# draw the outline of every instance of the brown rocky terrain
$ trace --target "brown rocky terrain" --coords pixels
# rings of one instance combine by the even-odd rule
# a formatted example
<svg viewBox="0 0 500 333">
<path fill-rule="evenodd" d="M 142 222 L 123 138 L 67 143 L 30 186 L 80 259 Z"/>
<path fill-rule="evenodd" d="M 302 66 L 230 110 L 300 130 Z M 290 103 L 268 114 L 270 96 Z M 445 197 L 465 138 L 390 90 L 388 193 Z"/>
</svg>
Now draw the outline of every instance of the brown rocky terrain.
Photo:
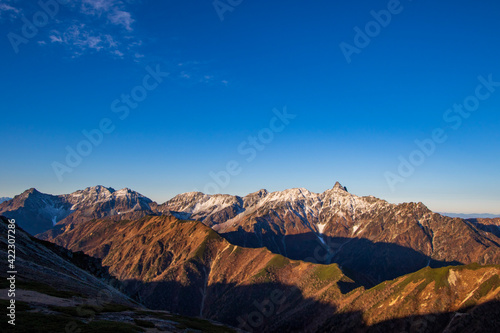
<svg viewBox="0 0 500 333">
<path fill-rule="evenodd" d="M 233 325 L 239 325 L 238 319 L 256 310 L 253 301 L 262 302 L 275 293 L 278 300 L 287 299 L 280 307 L 280 311 L 291 315 L 300 309 L 314 313 L 327 306 L 313 301 L 317 295 L 331 300 L 342 296 L 340 285 L 349 285 L 353 282 L 341 272 L 337 265 L 320 265 L 287 259 L 264 248 L 252 249 L 232 245 L 207 226 L 195 221 L 183 221 L 171 216 L 157 216 L 131 221 L 114 222 L 109 220 L 91 221 L 79 224 L 55 239 L 56 243 L 74 251 L 81 250 L 90 255 L 102 258 L 104 264 L 109 266 L 111 274 L 127 284 L 129 293 L 138 296 L 147 307 L 173 311 L 188 315 L 198 315 Z M 289 321 L 283 317 L 283 322 Z"/>
<path fill-rule="evenodd" d="M 263 332 L 370 331 L 401 332 L 400 328 L 426 324 L 435 332 L 452 331 L 453 327 L 477 327 L 485 323 L 478 317 L 498 321 L 493 310 L 482 311 L 487 308 L 497 309 L 500 296 L 499 266 L 483 266 L 477 265 L 437 268 L 425 268 L 417 272 L 388 281 L 367 290 L 363 287 L 354 288 L 355 284 L 336 264 L 324 265 L 291 260 L 262 248 L 243 248 L 229 243 L 211 229 L 196 221 L 183 221 L 171 216 L 150 216 L 138 220 L 117 222 L 104 219 L 82 223 L 54 239 L 58 244 L 73 250 L 81 250 L 90 255 L 102 258 L 105 265 L 109 265 L 111 274 L 126 283 L 128 292 L 138 297 L 148 307 L 204 317 L 236 326 L 248 331 Z"/>
<path fill-rule="evenodd" d="M 466 220 L 470 222 L 471 223 L 477 228 L 484 231 L 492 234 L 496 236 L 496 237 L 500 237 L 500 218 L 472 218 Z"/>
<path fill-rule="evenodd" d="M 237 330 L 215 323 L 200 319 L 180 316 L 164 311 L 152 311 L 123 293 L 124 285 L 109 274 L 107 268 L 101 266 L 101 260 L 86 255 L 81 252 L 72 252 L 57 245 L 39 240 L 31 236 L 18 227 L 15 233 L 16 256 L 15 261 L 15 286 L 8 280 L 6 260 L 2 260 L 0 291 L 0 304 L 5 310 L 10 304 L 10 299 L 15 299 L 15 326 L 8 324 L 5 316 L 0 326 L 2 332 L 30 333 L 43 332 L 162 332 L 166 331 L 175 332 L 197 331 L 218 332 L 237 332 Z M 7 219 L 0 215 L 0 256 L 7 259 Z M 8 296 L 8 290 L 15 293 L 15 297 Z"/>
</svg>

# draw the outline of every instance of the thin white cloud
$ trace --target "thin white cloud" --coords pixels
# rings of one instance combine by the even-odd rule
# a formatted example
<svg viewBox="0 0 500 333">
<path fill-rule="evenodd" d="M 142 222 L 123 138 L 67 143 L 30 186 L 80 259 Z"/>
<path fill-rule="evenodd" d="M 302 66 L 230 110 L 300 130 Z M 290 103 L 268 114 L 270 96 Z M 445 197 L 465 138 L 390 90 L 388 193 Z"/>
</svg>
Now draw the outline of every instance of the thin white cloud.
<svg viewBox="0 0 500 333">
<path fill-rule="evenodd" d="M 13 7 L 6 3 L 2 1 L 1 3 L 0 1 L 0 12 L 7 11 L 11 11 L 17 13 L 21 12 L 20 11 L 19 9 Z"/>
<path fill-rule="evenodd" d="M 135 21 L 131 18 L 131 14 L 128 12 L 123 11 L 119 10 L 117 10 L 112 13 L 108 15 L 109 20 L 114 24 L 118 25 L 122 25 L 126 30 L 131 31 L 132 31 L 131 24 Z"/>
<path fill-rule="evenodd" d="M 58 42 L 62 43 L 63 41 L 61 37 L 56 35 L 50 35 L 49 38 L 52 43 L 57 42 Z M 57 31 L 54 32 L 58 33 Z"/>
<path fill-rule="evenodd" d="M 21 13 L 20 9 L 13 6 L 12 5 L 10 1 L 2 0 L 0 0 L 0 18 L 6 17 L 15 18 Z"/>
<path fill-rule="evenodd" d="M 133 16 L 129 9 L 132 1 L 114 0 L 74 0 L 60 6 L 66 10 L 59 10 L 56 17 L 51 19 L 45 27 L 39 29 L 37 44 L 43 46 L 58 44 L 67 47 L 73 56 L 83 55 L 88 52 L 101 52 L 122 58 L 127 57 L 137 61 L 140 47 L 142 42 L 136 35 L 133 28 L 134 20 Z M 19 0 L 0 0 L 0 19 L 16 20 L 21 25 L 20 17 L 25 12 L 28 19 L 37 11 L 41 11 L 40 5 L 36 2 L 23 2 Z"/>
<path fill-rule="evenodd" d="M 59 43 L 67 46 L 74 51 L 74 55 L 80 55 L 87 50 L 94 51 L 108 50 L 111 53 L 116 55 L 123 56 L 123 53 L 117 49 L 118 44 L 111 35 L 91 30 L 83 24 L 72 24 L 67 30 L 62 33 L 56 30 L 52 31 L 49 37 L 52 43 Z"/>
<path fill-rule="evenodd" d="M 103 13 L 104 12 L 110 11 L 116 4 L 116 2 L 112 0 L 82 0 L 81 3 L 82 1 L 81 9 L 84 13 L 94 15 L 99 15 Z"/>
<path fill-rule="evenodd" d="M 116 0 L 77 0 L 68 5 L 71 11 L 64 20 L 59 18 L 54 22 L 53 28 L 47 37 L 47 41 L 51 44 L 60 44 L 66 47 L 71 51 L 73 56 L 79 56 L 89 52 L 100 52 L 105 53 L 122 58 L 128 56 L 133 59 L 137 59 L 138 48 L 143 42 L 135 36 L 132 26 L 135 20 L 127 9 L 127 3 Z"/>
<path fill-rule="evenodd" d="M 111 24 L 124 27 L 127 31 L 133 31 L 131 26 L 134 21 L 130 12 L 126 11 L 123 2 L 119 1 L 111 0 L 81 0 L 81 4 L 79 7 L 82 14 L 94 16 L 101 18 L 107 18 Z"/>
</svg>

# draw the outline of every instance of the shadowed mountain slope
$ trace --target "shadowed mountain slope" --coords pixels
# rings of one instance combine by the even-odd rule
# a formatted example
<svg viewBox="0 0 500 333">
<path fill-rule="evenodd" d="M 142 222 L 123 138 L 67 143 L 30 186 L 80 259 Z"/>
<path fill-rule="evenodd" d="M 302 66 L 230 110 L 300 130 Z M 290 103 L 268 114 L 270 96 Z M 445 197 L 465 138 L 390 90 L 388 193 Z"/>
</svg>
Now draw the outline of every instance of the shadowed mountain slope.
<svg viewBox="0 0 500 333">
<path fill-rule="evenodd" d="M 205 332 L 234 333 L 238 330 L 204 320 L 176 315 L 163 311 L 150 311 L 136 301 L 123 293 L 126 289 L 124 284 L 110 275 L 107 268 L 102 266 L 100 259 L 88 256 L 80 252 L 72 252 L 55 244 L 39 240 L 26 233 L 19 226 L 8 234 L 15 236 L 16 253 L 15 266 L 15 282 L 7 280 L 7 260 L 2 260 L 0 304 L 4 309 L 11 305 L 11 299 L 15 299 L 15 326 L 7 323 L 11 318 L 5 317 L 1 325 L 1 332 L 29 333 L 46 332 L 129 332 L 184 332 L 192 330 L 200 330 Z M 0 215 L 0 255 L 7 259 L 8 229 L 8 219 Z M 15 293 L 15 297 L 8 296 L 7 291 Z"/>
<path fill-rule="evenodd" d="M 255 332 L 296 332 L 376 330 L 392 323 L 408 325 L 409 318 L 436 313 L 440 323 L 446 327 L 454 312 L 473 311 L 477 305 L 500 300 L 499 267 L 474 265 L 426 269 L 388 281 L 368 290 L 356 286 L 335 264 L 325 265 L 287 259 L 264 248 L 243 248 L 229 243 L 210 228 L 198 222 L 179 220 L 172 216 L 149 216 L 133 221 L 115 221 L 104 219 L 80 223 L 56 238 L 58 244 L 73 250 L 81 250 L 90 255 L 102 258 L 105 265 L 109 265 L 111 273 L 126 284 L 126 290 L 151 308 L 168 310 L 188 315 L 197 315 Z"/>
<path fill-rule="evenodd" d="M 354 270 L 363 275 L 368 284 L 374 284 L 428 266 L 438 267 L 442 263 L 463 263 L 500 264 L 500 239 L 496 233 L 486 231 L 470 221 L 442 216 L 434 213 L 421 203 L 391 204 L 372 196 L 360 197 L 347 192 L 346 188 L 337 183 L 333 188 L 322 193 L 313 193 L 305 189 L 293 189 L 270 193 L 263 190 L 241 197 L 226 195 L 207 195 L 197 192 L 181 194 L 157 208 L 160 213 L 171 213 L 178 217 L 196 219 L 211 227 L 234 244 L 249 247 L 265 247 L 274 252 L 290 258 L 328 264 L 335 261 L 348 270 Z M 406 257 L 396 251 L 405 247 Z M 358 264 L 361 257 L 363 265 Z"/>
</svg>

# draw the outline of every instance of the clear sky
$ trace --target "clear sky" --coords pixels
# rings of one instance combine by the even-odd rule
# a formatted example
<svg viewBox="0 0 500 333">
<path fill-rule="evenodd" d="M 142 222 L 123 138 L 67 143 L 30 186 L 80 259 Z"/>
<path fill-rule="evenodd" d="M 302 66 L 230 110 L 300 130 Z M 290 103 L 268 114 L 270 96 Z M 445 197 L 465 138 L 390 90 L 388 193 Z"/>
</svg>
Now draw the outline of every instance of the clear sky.
<svg viewBox="0 0 500 333">
<path fill-rule="evenodd" d="M 0 196 L 13 196 L 32 186 L 45 193 L 62 194 L 98 184 L 118 188 L 129 187 L 161 203 L 179 193 L 196 190 L 244 195 L 262 188 L 272 191 L 300 186 L 319 193 L 333 186 L 337 179 L 354 194 L 376 196 L 392 202 L 421 201 L 436 211 L 500 214 L 500 5 L 498 1 L 431 0 L 371 1 L 287 1 L 213 0 L 127 1 L 103 0 L 64 1 L 42 0 L 43 7 L 34 1 L 0 0 L 0 81 L 2 140 L 0 175 Z M 426 143 L 421 149 L 414 140 Z"/>
</svg>

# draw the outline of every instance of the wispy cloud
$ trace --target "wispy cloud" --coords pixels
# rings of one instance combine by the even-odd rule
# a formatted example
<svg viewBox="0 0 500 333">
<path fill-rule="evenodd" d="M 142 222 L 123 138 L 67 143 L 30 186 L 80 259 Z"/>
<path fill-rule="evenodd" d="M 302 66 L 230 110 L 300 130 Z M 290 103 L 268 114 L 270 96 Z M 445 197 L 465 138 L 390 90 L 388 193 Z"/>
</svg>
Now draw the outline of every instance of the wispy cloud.
<svg viewBox="0 0 500 333">
<path fill-rule="evenodd" d="M 119 45 L 110 34 L 103 33 L 92 29 L 81 23 L 78 24 L 74 24 L 67 28 L 65 31 L 61 32 L 57 30 L 52 30 L 49 36 L 50 42 L 63 44 L 69 47 L 73 51 L 74 55 L 80 55 L 87 51 L 97 51 L 106 50 L 111 53 L 121 57 L 124 55 L 118 48 Z"/>
<path fill-rule="evenodd" d="M 53 14 L 47 24 L 37 30 L 37 44 L 44 47 L 58 45 L 65 48 L 72 57 L 79 56 L 89 53 L 102 53 L 123 58 L 128 57 L 136 61 L 142 53 L 138 51 L 142 42 L 135 32 L 133 26 L 135 21 L 129 7 L 132 1 L 108 0 L 74 0 L 58 7 L 55 14 Z M 26 2 L 14 0 L 0 0 L 0 19 L 10 18 L 11 22 L 14 18 L 21 25 L 20 17 L 24 15 L 29 19 L 36 13 L 45 13 L 43 8 L 36 2 Z M 14 33 L 19 33 L 13 29 Z"/>
<path fill-rule="evenodd" d="M 131 31 L 133 30 L 131 26 L 134 21 L 130 12 L 126 10 L 125 5 L 122 1 L 106 0 L 82 0 L 79 7 L 82 14 L 94 16 L 100 18 L 105 18 L 112 24 L 124 27 L 126 30 Z"/>
<path fill-rule="evenodd" d="M 175 68 L 172 69 L 173 74 L 170 78 L 178 78 L 191 85 L 196 84 L 221 85 L 226 86 L 230 85 L 228 81 L 224 79 L 221 79 L 219 74 L 215 73 L 208 68 L 207 69 L 209 62 L 203 61 L 186 61 L 182 62 L 178 62 Z"/>
<path fill-rule="evenodd" d="M 63 5 L 61 4 L 45 26 L 39 28 L 36 37 L 36 42 L 39 47 L 55 48 L 72 58 L 84 56 L 90 54 L 104 54 L 114 58 L 122 58 L 137 62 L 143 62 L 155 56 L 148 53 L 143 46 L 143 42 L 134 28 L 135 20 L 133 11 L 135 0 L 73 0 Z M 183 60 L 179 61 L 166 60 L 171 66 L 172 73 L 171 78 L 176 78 L 183 84 L 191 85 L 202 84 L 228 86 L 228 81 L 223 79 L 218 73 L 214 73 L 208 61 Z M 21 16 L 25 15 L 28 19 L 38 12 L 44 12 L 38 3 L 18 0 L 0 0 L 0 15 L 11 13 Z M 21 25 L 23 24 L 19 18 L 15 20 Z"/>
<path fill-rule="evenodd" d="M 11 1 L 5 0 L 0 0 L 0 18 L 8 17 L 10 18 L 14 18 L 18 17 L 21 12 L 22 11 L 18 8 L 14 7 L 11 3 Z"/>
<path fill-rule="evenodd" d="M 131 24 L 135 21 L 131 18 L 131 14 L 128 12 L 117 10 L 108 16 L 110 20 L 113 24 L 120 25 L 122 25 L 126 30 L 131 31 L 132 31 Z"/>
<path fill-rule="evenodd" d="M 104 12 L 108 12 L 114 7 L 115 7 L 117 2 L 113 0 L 82 0 L 81 5 L 82 11 L 86 12 L 86 13 L 95 15 L 96 14 L 101 14 Z"/>
</svg>

